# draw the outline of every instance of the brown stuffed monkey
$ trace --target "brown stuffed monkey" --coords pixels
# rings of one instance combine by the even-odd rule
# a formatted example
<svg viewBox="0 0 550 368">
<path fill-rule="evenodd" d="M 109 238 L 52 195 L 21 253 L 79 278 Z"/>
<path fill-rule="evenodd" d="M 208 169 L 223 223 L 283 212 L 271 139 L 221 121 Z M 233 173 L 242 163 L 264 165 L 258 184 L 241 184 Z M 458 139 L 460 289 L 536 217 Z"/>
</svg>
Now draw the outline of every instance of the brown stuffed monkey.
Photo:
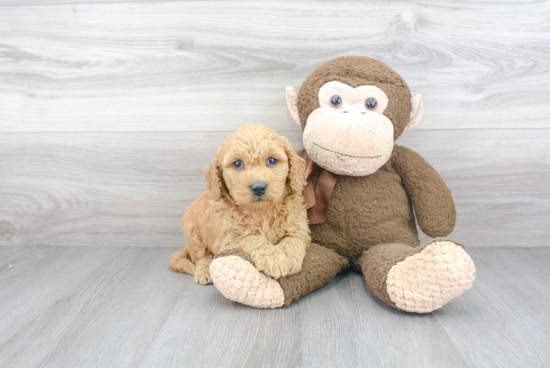
<svg viewBox="0 0 550 368">
<path fill-rule="evenodd" d="M 300 153 L 308 166 L 308 181 L 304 194 L 311 230 L 312 243 L 308 249 L 299 274 L 272 279 L 255 270 L 246 254 L 231 252 L 221 254 L 210 264 L 213 282 L 223 295 L 238 302 L 255 300 L 254 306 L 274 308 L 288 305 L 302 296 L 327 284 L 343 269 L 351 267 L 362 272 L 368 287 L 378 298 L 396 309 L 409 312 L 426 313 L 435 310 L 470 288 L 475 278 L 475 265 L 463 245 L 446 237 L 453 230 L 456 218 L 455 206 L 450 191 L 438 173 L 419 155 L 410 149 L 393 144 L 403 131 L 411 131 L 422 117 L 422 99 L 420 95 L 412 96 L 405 80 L 384 63 L 368 57 L 346 56 L 329 61 L 314 71 L 305 81 L 298 92 L 291 87 L 287 87 L 287 103 L 292 117 L 302 127 L 304 148 Z M 435 239 L 420 247 L 416 221 L 422 231 Z"/>
</svg>

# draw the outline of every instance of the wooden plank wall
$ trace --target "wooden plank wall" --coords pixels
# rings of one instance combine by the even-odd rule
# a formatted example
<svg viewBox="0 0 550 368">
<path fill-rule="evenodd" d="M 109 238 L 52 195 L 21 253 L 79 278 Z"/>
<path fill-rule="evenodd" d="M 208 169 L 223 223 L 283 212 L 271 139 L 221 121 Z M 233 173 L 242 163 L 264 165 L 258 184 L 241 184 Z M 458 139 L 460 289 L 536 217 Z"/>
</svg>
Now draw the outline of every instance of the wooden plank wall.
<svg viewBox="0 0 550 368">
<path fill-rule="evenodd" d="M 183 240 L 179 222 L 185 208 L 205 189 L 202 174 L 224 136 L 245 123 L 264 123 L 290 138 L 295 148 L 301 148 L 301 133 L 287 113 L 283 90 L 290 85 L 298 88 L 307 75 L 323 62 L 341 55 L 369 55 L 385 62 L 406 78 L 413 92 L 424 95 L 424 117 L 417 130 L 403 135 L 399 142 L 419 152 L 440 172 L 455 195 L 459 220 L 453 236 L 472 247 L 489 246 L 524 247 L 550 245 L 550 5 L 548 1 L 418 1 L 414 2 L 208 1 L 65 1 L 0 0 L 0 245 L 182 246 Z"/>
</svg>

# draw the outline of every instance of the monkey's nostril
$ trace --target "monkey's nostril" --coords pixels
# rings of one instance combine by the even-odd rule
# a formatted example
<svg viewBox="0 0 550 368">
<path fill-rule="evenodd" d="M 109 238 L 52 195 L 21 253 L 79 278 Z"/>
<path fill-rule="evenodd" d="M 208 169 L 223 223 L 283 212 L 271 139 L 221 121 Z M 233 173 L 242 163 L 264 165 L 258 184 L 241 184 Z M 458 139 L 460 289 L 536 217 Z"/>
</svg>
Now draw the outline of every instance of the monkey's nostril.
<svg viewBox="0 0 550 368">
<path fill-rule="evenodd" d="M 255 196 L 261 196 L 265 194 L 267 189 L 267 185 L 265 182 L 261 181 L 256 181 L 251 184 L 250 188 L 252 192 Z"/>
</svg>

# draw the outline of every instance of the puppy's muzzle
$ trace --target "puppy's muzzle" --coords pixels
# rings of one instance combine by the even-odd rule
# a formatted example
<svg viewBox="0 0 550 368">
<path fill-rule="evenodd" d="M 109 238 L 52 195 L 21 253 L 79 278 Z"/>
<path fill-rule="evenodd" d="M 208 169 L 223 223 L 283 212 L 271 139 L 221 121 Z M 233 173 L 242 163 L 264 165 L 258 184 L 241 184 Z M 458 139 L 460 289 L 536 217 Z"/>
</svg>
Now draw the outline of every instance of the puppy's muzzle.
<svg viewBox="0 0 550 368">
<path fill-rule="evenodd" d="M 250 187 L 251 192 L 256 196 L 259 197 L 265 194 L 267 190 L 267 185 L 265 182 L 261 181 L 256 181 L 252 183 Z"/>
</svg>

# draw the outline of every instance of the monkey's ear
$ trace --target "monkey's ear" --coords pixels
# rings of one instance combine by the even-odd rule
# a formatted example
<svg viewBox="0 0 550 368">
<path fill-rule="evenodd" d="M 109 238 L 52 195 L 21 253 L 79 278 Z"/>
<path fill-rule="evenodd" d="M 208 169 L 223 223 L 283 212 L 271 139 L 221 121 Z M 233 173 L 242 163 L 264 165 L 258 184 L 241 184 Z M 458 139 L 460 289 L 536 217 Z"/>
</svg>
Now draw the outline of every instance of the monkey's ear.
<svg viewBox="0 0 550 368">
<path fill-rule="evenodd" d="M 291 88 L 290 86 L 286 88 L 286 98 L 287 106 L 292 117 L 296 123 L 300 126 L 301 126 L 301 124 L 297 107 L 297 99 L 298 91 L 292 87 Z"/>
<path fill-rule="evenodd" d="M 411 131 L 417 126 L 421 119 L 423 111 L 423 103 L 421 95 L 418 94 L 411 98 L 411 107 L 410 120 L 406 127 L 405 127 L 404 131 Z"/>
</svg>

